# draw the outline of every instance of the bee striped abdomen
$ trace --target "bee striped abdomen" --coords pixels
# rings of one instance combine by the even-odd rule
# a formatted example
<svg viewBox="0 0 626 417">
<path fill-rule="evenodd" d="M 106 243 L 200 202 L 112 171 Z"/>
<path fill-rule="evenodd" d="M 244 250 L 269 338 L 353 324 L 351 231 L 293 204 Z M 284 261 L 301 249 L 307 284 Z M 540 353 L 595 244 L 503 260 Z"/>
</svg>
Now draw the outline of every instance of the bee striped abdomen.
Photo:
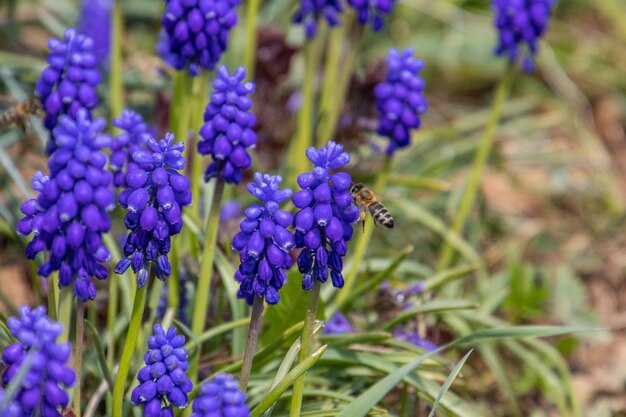
<svg viewBox="0 0 626 417">
<path fill-rule="evenodd" d="M 394 228 L 394 219 L 382 203 L 376 201 L 368 207 L 370 213 L 375 223 L 385 228 Z"/>
</svg>

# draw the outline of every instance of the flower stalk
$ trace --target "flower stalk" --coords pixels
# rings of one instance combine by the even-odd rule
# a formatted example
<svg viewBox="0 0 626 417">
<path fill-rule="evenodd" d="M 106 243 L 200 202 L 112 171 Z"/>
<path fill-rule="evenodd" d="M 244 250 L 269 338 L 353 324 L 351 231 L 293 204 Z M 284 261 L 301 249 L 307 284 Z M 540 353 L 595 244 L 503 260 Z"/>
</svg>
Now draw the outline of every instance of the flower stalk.
<svg viewBox="0 0 626 417">
<path fill-rule="evenodd" d="M 246 27 L 246 47 L 244 59 L 244 65 L 247 69 L 249 79 L 253 80 L 255 73 L 255 59 L 257 40 L 257 29 L 256 22 L 261 0 L 247 0 Z"/>
<path fill-rule="evenodd" d="M 198 279 L 197 293 L 192 316 L 192 332 L 198 338 L 204 330 L 209 304 L 211 298 L 210 289 L 210 285 L 212 277 L 214 257 L 216 247 L 221 205 L 224 189 L 224 181 L 221 176 L 215 179 L 215 187 L 206 225 L 205 242 L 202 254 L 200 272 Z M 194 357 L 190 361 L 189 375 L 192 380 L 196 380 L 197 378 L 201 350 L 200 345 Z"/>
<path fill-rule="evenodd" d="M 121 114 L 124 105 L 123 102 L 122 63 L 122 43 L 124 34 L 123 19 L 122 0 L 115 0 L 113 11 L 113 15 L 112 26 L 113 26 L 111 47 L 109 84 L 110 82 L 110 118 L 111 120 Z"/>
<path fill-rule="evenodd" d="M 135 350 L 137 339 L 140 329 L 146 300 L 148 284 L 137 289 L 135 296 L 130 322 L 116 378 L 113 393 L 113 402 L 112 417 L 122 417 L 124 390 Z M 155 270 L 153 266 L 150 270 L 151 277 L 148 282 L 153 281 L 155 274 Z"/>
<path fill-rule="evenodd" d="M 301 346 L 299 354 L 299 363 L 303 362 L 309 357 L 312 350 L 313 340 L 313 331 L 315 323 L 321 287 L 321 281 L 315 280 L 314 288 L 308 293 L 308 301 L 301 341 Z M 302 400 L 303 396 L 305 379 L 306 374 L 302 374 L 294 383 L 293 391 L 290 410 L 290 417 L 297 417 L 301 415 Z"/>
<path fill-rule="evenodd" d="M 85 307 L 85 303 L 80 298 L 76 298 L 76 328 L 74 348 L 74 366 L 76 377 L 76 383 L 74 389 L 73 407 L 74 415 L 77 417 L 81 417 L 81 385 L 83 354 Z"/>
<path fill-rule="evenodd" d="M 255 352 L 257 347 L 258 339 L 260 333 L 262 320 L 262 315 L 264 308 L 264 302 L 262 297 L 255 296 L 252 308 L 250 325 L 249 326 L 247 339 L 239 381 L 239 390 L 246 394 L 252 364 Z"/>
<path fill-rule="evenodd" d="M 513 74 L 513 67 L 510 65 L 497 86 L 492 103 L 490 116 L 487 125 L 479 143 L 472 165 L 467 185 L 462 194 L 459 206 L 452 223 L 451 231 L 456 234 L 460 234 L 464 227 L 468 216 L 473 206 L 481 179 L 491 151 L 497 127 L 501 118 L 504 109 L 504 105 L 509 94 L 512 82 Z M 436 271 L 441 271 L 449 267 L 453 262 L 455 253 L 454 248 L 445 241 L 439 253 Z"/>
</svg>

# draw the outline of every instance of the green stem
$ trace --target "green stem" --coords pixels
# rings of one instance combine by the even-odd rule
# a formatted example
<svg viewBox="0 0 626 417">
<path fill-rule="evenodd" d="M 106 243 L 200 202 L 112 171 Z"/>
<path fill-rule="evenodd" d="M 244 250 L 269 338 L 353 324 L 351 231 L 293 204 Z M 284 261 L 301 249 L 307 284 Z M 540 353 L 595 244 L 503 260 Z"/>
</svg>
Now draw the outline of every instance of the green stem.
<svg viewBox="0 0 626 417">
<path fill-rule="evenodd" d="M 224 188 L 224 180 L 218 176 L 215 180 L 215 186 L 206 227 L 205 241 L 202 254 L 201 265 L 192 320 L 192 332 L 196 337 L 200 337 L 204 330 L 206 321 L 210 298 L 210 285 L 212 276 L 215 250 L 216 248 L 221 204 Z M 190 361 L 189 375 L 192 381 L 197 379 L 199 364 L 201 353 L 201 347 L 199 346 L 196 354 Z"/>
<path fill-rule="evenodd" d="M 81 417 L 81 385 L 82 367 L 83 351 L 84 335 L 85 305 L 83 301 L 77 298 L 76 303 L 76 330 L 74 348 L 74 365 L 76 376 L 76 382 L 74 390 L 73 409 L 75 417 Z"/>
<path fill-rule="evenodd" d="M 194 80 L 193 89 L 191 117 L 191 125 L 193 132 L 193 142 L 192 140 L 193 149 L 189 149 L 188 152 L 192 152 L 193 156 L 192 163 L 191 187 L 192 195 L 195 197 L 191 207 L 193 215 L 195 219 L 200 219 L 200 208 L 202 199 L 200 197 L 200 183 L 203 178 L 203 156 L 197 150 L 197 142 L 199 139 L 199 131 L 203 123 L 204 104 L 208 100 L 207 96 L 209 81 L 209 73 L 205 71 Z"/>
<path fill-rule="evenodd" d="M 239 382 L 239 389 L 244 393 L 246 392 L 249 380 L 250 373 L 254 355 L 256 351 L 258 339 L 261 328 L 262 315 L 264 307 L 264 301 L 262 297 L 255 296 L 254 298 L 251 315 L 251 319 L 249 327 L 247 339 L 242 365 Z"/>
<path fill-rule="evenodd" d="M 302 91 L 302 104 L 298 116 L 298 122 L 297 135 L 290 148 L 290 156 L 289 160 L 293 165 L 292 170 L 293 178 L 298 173 L 305 172 L 307 161 L 305 157 L 306 150 L 312 145 L 313 111 L 316 60 L 315 59 L 315 41 L 308 41 L 304 48 L 305 68 Z"/>
<path fill-rule="evenodd" d="M 119 319 L 117 310 L 118 310 L 119 297 L 118 282 L 122 277 L 117 276 L 109 278 L 109 294 L 107 310 L 107 334 L 108 338 L 107 355 L 107 366 L 109 370 L 114 368 L 115 364 L 115 325 L 118 319 Z M 110 413 L 112 407 L 111 396 L 107 394 L 107 409 Z M 108 391 L 110 393 L 110 387 Z"/>
<path fill-rule="evenodd" d="M 122 45 L 124 34 L 123 19 L 122 0 L 115 0 L 113 12 L 113 30 L 111 46 L 109 84 L 110 82 L 110 119 L 120 116 L 124 105 L 123 100 L 122 69 Z"/>
<path fill-rule="evenodd" d="M 177 140 L 187 143 L 191 110 L 191 102 L 189 98 L 191 94 L 193 78 L 184 70 L 177 72 L 175 83 L 174 99 L 170 112 L 170 116 L 169 125 Z M 176 245 L 172 245 L 172 249 L 169 256 L 170 262 L 172 266 L 172 273 L 168 280 L 168 305 L 176 311 L 179 301 L 179 271 L 178 266 L 179 252 Z"/>
<path fill-rule="evenodd" d="M 308 301 L 301 340 L 301 346 L 299 354 L 299 363 L 304 362 L 309 356 L 312 349 L 313 337 L 313 330 L 315 323 L 321 286 L 321 283 L 316 279 L 314 286 L 308 296 Z M 289 417 L 299 417 L 301 414 L 302 401 L 305 381 L 305 374 L 302 374 L 294 383 Z"/>
<path fill-rule="evenodd" d="M 58 319 L 63 326 L 63 332 L 60 338 L 60 342 L 65 342 L 69 341 L 69 337 L 71 325 L 72 297 L 74 296 L 73 291 L 71 288 L 66 287 L 60 291 L 60 298 L 58 308 L 59 310 L 58 315 Z"/>
<path fill-rule="evenodd" d="M 320 120 L 318 128 L 317 140 L 323 143 L 333 138 L 335 134 L 338 120 L 342 112 L 354 65 L 357 50 L 357 46 L 362 34 L 361 25 L 354 25 L 353 18 L 349 21 L 331 31 L 326 60 L 320 104 Z M 348 30 L 351 36 L 346 41 L 345 36 Z"/>
<path fill-rule="evenodd" d="M 58 297 L 59 299 L 58 290 L 58 272 L 53 272 L 50 279 L 48 279 L 47 286 L 47 300 L 48 304 L 47 308 L 50 319 L 56 321 L 58 320 Z"/>
<path fill-rule="evenodd" d="M 467 185 L 462 195 L 460 203 L 452 224 L 451 231 L 455 234 L 461 234 L 468 216 L 474 203 L 484 169 L 488 161 L 489 156 L 495 136 L 496 130 L 503 112 L 505 103 L 511 87 L 513 75 L 513 69 L 511 65 L 497 85 L 492 104 L 490 116 L 487 125 L 479 143 L 472 165 Z M 441 271 L 449 267 L 453 261 L 455 253 L 454 248 L 449 244 L 444 242 L 438 257 L 437 267 L 436 270 Z"/>
<path fill-rule="evenodd" d="M 365 226 L 363 232 L 358 238 L 352 259 L 351 266 L 345 279 L 344 286 L 341 290 L 337 292 L 337 300 L 332 304 L 344 306 L 345 299 L 349 297 L 355 284 L 356 279 L 358 275 L 359 269 L 362 263 L 373 231 L 375 226 L 372 221 L 368 221 L 366 217 Z M 385 187 L 391 163 L 391 155 L 386 155 L 383 161 L 383 165 L 376 180 L 374 188 L 375 191 L 381 190 Z"/>
<path fill-rule="evenodd" d="M 131 366 L 131 362 L 135 351 L 137 339 L 140 329 L 143 315 L 147 292 L 148 283 L 141 288 L 137 289 L 134 300 L 131 318 L 117 373 L 113 394 L 113 402 L 112 417 L 122 417 L 124 392 L 129 371 Z M 150 275 L 154 275 L 154 269 L 151 269 Z M 151 276 L 148 282 L 154 281 Z"/>
<path fill-rule="evenodd" d="M 245 51 L 244 64 L 246 68 L 249 81 L 250 80 L 254 80 L 255 70 L 255 59 L 257 40 L 257 29 L 256 22 L 261 0 L 248 0 L 247 4 L 246 25 L 246 47 Z"/>
</svg>

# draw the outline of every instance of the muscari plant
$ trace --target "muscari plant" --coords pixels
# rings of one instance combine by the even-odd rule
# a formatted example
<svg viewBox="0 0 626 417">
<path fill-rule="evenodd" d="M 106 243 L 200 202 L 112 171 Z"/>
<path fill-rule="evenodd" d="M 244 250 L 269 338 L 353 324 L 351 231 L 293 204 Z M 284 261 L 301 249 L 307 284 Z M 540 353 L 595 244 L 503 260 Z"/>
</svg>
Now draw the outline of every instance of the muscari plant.
<svg viewBox="0 0 626 417">
<path fill-rule="evenodd" d="M 124 29 L 120 22 L 121 2 L 114 2 L 111 73 L 113 137 L 102 133 L 107 123 L 93 114 L 103 112 L 96 90 L 108 57 L 103 39 L 97 40 L 94 54 L 94 23 L 108 25 L 109 9 L 96 10 L 96 3 L 84 2 L 81 30 L 67 29 L 63 40 L 51 39 L 48 64 L 35 88 L 46 112 L 48 174 L 36 173 L 32 184 L 38 195 L 22 204 L 23 218 L 16 227 L 20 234 L 33 236 L 26 248 L 27 258 L 39 261 L 38 275 L 46 278 L 50 316 L 60 318 L 61 325 L 47 317 L 44 307 L 20 308 L 20 317 L 7 320 L 5 330 L 13 343 L 3 346 L 4 390 L 0 392 L 0 411 L 6 416 L 58 416 L 70 403 L 70 394 L 65 389 L 74 386 L 72 412 L 79 417 L 85 409 L 106 415 L 174 416 L 189 404 L 192 417 L 261 415 L 277 407 L 293 416 L 324 406 L 324 399 L 341 399 L 332 415 L 363 416 L 378 403 L 394 408 L 382 399 L 399 382 L 433 403 L 438 388 L 418 370 L 423 361 L 457 345 L 455 341 L 438 347 L 426 339 L 422 328 L 407 333 L 402 313 L 384 326 L 395 327 L 394 334 L 365 332 L 345 317 L 358 298 L 395 270 L 407 254 L 401 254 L 382 275 L 371 277 L 361 269 L 374 228 L 370 221 L 351 249 L 359 213 L 350 194 L 350 154 L 331 138 L 336 130 L 354 61 L 349 62 L 339 71 L 332 65 L 343 52 L 337 38 L 357 47 L 364 26 L 380 32 L 396 1 L 301 1 L 292 20 L 304 25 L 305 72 L 302 81 L 303 99 L 286 166 L 276 167 L 298 191 L 280 187 L 283 177 L 256 172 L 248 183 L 255 156 L 255 122 L 251 68 L 218 66 L 238 19 L 238 1 L 165 0 L 158 51 L 165 62 L 176 70 L 169 130 L 161 140 L 136 111 L 121 108 L 119 51 Z M 392 165 L 392 156 L 410 146 L 412 132 L 419 127 L 427 109 L 421 72 L 424 66 L 411 49 L 388 51 L 385 79 L 373 91 L 379 118 L 376 134 L 389 140 L 375 188 L 383 189 Z M 551 1 L 495 0 L 493 6 L 500 40 L 495 53 L 521 62 L 528 71 L 552 9 Z M 306 371 L 336 363 L 367 369 L 368 385 L 333 394 L 326 390 L 307 391 Z M 90 329 L 89 355 L 96 354 L 108 399 L 91 389 L 82 371 L 84 302 L 89 301 L 89 329 L 95 327 L 95 303 L 108 307 L 107 339 Z M 238 233 L 231 236 L 232 247 L 220 248 L 217 241 L 223 194 L 237 195 L 242 181 L 256 201 L 245 209 Z M 452 229 L 460 234 L 473 202 L 498 118 L 494 117 L 482 140 Z M 459 399 L 444 385 L 436 402 L 451 415 L 478 416 L 469 403 L 458 407 Z M 410 355 L 410 362 L 378 358 L 341 340 L 370 344 L 394 356 Z M 456 247 L 443 243 L 436 270 L 445 277 L 453 263 Z M 500 115 L 513 70 L 509 68 L 496 92 L 493 114 Z M 564 330 L 509 328 L 504 336 L 557 334 Z M 238 331 L 250 322 L 244 352 L 223 334 Z M 221 354 L 217 339 L 233 345 L 234 356 L 207 365 L 205 359 Z M 73 369 L 68 368 L 72 299 L 76 297 Z M 196 277 L 193 296 L 181 297 L 181 270 Z M 233 314 L 251 305 L 251 317 L 228 321 L 222 297 L 227 296 Z M 267 315 L 282 311 L 283 317 L 263 329 L 261 317 L 268 303 Z M 460 340 L 469 343 L 499 336 L 480 330 Z M 246 17 L 247 30 L 254 29 L 258 4 L 251 2 Z M 120 241 L 107 235 L 112 226 L 122 226 L 129 231 Z M 322 55 L 327 60 L 319 90 L 314 82 Z M 184 303 L 194 303 L 190 327 L 185 326 Z M 201 177 L 213 187 L 207 204 L 200 185 Z M 325 343 L 318 349 L 316 335 L 325 316 L 329 320 L 319 339 Z M 273 340 L 263 341 L 263 332 L 277 326 Z M 99 287 L 94 280 L 111 279 L 108 290 Z M 338 382 L 351 376 L 331 368 Z M 255 42 L 249 42 L 245 60 L 254 54 Z M 57 290 L 70 287 L 69 297 L 60 297 Z M 239 381 L 222 371 L 240 372 Z M 93 395 L 88 408 L 82 392 Z M 434 289 L 420 282 L 420 293 Z M 187 140 L 194 155 L 183 153 Z M 119 305 L 118 295 L 133 305 Z M 419 295 L 407 289 L 406 299 Z M 209 95 L 209 73 L 214 78 Z M 447 369 L 437 362 L 437 373 Z M 182 209 L 193 204 L 190 215 Z"/>
</svg>

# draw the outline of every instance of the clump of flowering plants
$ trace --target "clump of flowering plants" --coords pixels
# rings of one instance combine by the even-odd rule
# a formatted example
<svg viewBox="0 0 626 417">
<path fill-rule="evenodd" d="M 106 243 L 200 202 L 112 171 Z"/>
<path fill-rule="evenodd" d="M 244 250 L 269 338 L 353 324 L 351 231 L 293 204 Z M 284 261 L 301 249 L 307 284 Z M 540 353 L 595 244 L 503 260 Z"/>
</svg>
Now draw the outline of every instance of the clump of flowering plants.
<svg viewBox="0 0 626 417">
<path fill-rule="evenodd" d="M 38 307 L 20 307 L 9 320 L 0 314 L 0 346 L 3 367 L 0 388 L 0 415 L 10 417 L 106 416 L 191 417 L 244 417 L 274 414 L 364 416 L 372 412 L 408 415 L 417 395 L 452 416 L 478 417 L 469 394 L 462 398 L 439 384 L 451 370 L 450 383 L 457 377 L 467 355 L 454 368 L 447 365 L 459 356 L 459 345 L 508 337 L 514 353 L 524 352 L 515 336 L 559 334 L 560 329 L 514 327 L 492 330 L 504 323 L 496 314 L 461 315 L 485 301 L 479 293 L 467 295 L 454 286 L 435 292 L 483 266 L 474 255 L 471 265 L 455 261 L 475 254 L 462 237 L 503 105 L 512 68 L 499 80 L 490 123 L 476 153 L 475 162 L 451 227 L 421 206 L 423 195 L 408 186 L 417 183 L 439 192 L 444 178 L 421 178 L 416 154 L 434 141 L 412 148 L 417 130 L 431 123 L 426 96 L 437 84 L 424 69 L 429 49 L 416 42 L 413 49 L 382 49 L 399 38 L 405 6 L 394 0 L 301 0 L 286 12 L 279 2 L 196 0 L 165 0 L 150 48 L 159 56 L 136 56 L 135 46 L 149 41 L 135 33 L 137 8 L 130 2 L 83 1 L 76 29 L 67 29 L 61 39 L 51 38 L 46 62 L 31 91 L 42 107 L 47 139 L 43 168 L 32 177 L 33 195 L 25 195 L 14 227 L 33 270 L 33 288 Z M 554 5 L 547 0 L 493 1 L 498 54 L 512 60 L 532 60 Z M 382 205 L 397 214 L 398 231 L 382 230 L 367 216 L 364 229 L 353 225 Z M 275 56 L 285 77 L 267 82 L 253 64 L 272 65 Z M 372 191 L 372 201 L 356 201 L 352 191 L 355 182 Z M 258 22 L 271 24 L 274 35 L 255 40 Z M 358 125 L 359 138 L 339 134 L 349 125 Z M 566 416 L 570 398 L 553 398 Z M 360 94 L 360 106 L 350 106 L 351 94 Z M 379 61 L 379 71 L 358 68 Z M 437 199 L 431 207 L 457 206 Z M 287 37 L 279 25 L 293 24 Z M 391 42 L 380 42 L 387 32 L 394 34 Z M 382 280 L 397 288 L 385 293 Z M 381 152 L 376 144 L 381 138 L 388 145 Z M 361 74 L 376 74 L 362 83 Z M 3 125 L 18 116 L 0 118 Z M 294 51 L 303 55 L 289 62 Z"/>
</svg>

